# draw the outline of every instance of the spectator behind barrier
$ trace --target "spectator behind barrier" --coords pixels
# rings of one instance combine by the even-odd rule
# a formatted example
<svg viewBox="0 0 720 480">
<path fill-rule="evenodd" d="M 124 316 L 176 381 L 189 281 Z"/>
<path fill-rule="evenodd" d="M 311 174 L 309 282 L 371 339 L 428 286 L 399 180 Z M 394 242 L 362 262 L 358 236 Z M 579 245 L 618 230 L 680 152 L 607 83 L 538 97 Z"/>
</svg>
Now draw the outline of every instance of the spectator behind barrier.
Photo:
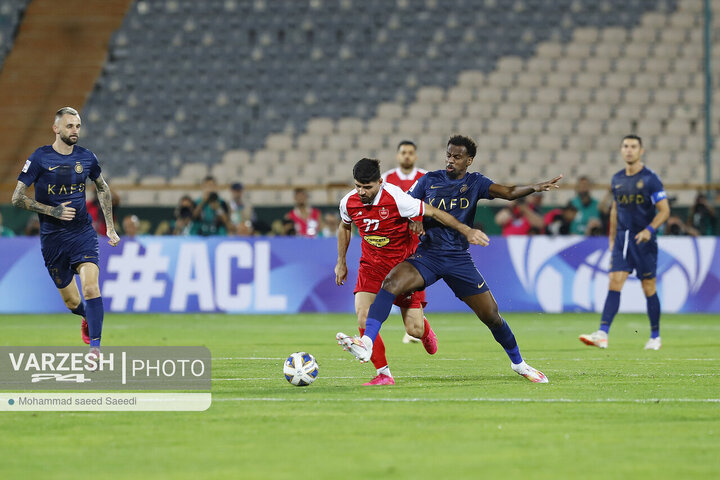
<svg viewBox="0 0 720 480">
<path fill-rule="evenodd" d="M 577 212 L 572 223 L 571 229 L 571 233 L 581 235 L 586 235 L 588 230 L 588 223 L 593 219 L 600 219 L 600 214 L 598 206 L 599 202 L 591 196 L 591 192 L 592 184 L 587 177 L 583 176 L 578 179 L 576 187 L 576 195 L 571 201 Z"/>
<path fill-rule="evenodd" d="M 697 231 L 701 235 L 714 235 L 716 230 L 717 219 L 714 208 L 708 201 L 706 195 L 698 191 L 694 204 L 690 208 L 688 220 L 687 224 Z"/>
<path fill-rule="evenodd" d="M 217 184 L 215 178 L 211 176 L 207 176 L 204 180 L 203 185 L 203 196 L 196 201 L 196 206 L 192 216 L 193 220 L 192 234 L 204 236 L 217 235 L 227 235 L 228 231 L 229 217 L 229 209 L 227 203 L 218 196 L 217 189 Z"/>
<path fill-rule="evenodd" d="M 524 198 L 516 200 L 507 207 L 502 208 L 495 216 L 495 221 L 502 229 L 502 236 L 515 235 L 527 235 L 541 232 L 544 227 L 544 222 L 542 217 L 535 211 L 535 207 L 539 204 L 538 200 L 532 198 L 532 204 L 530 201 L 526 202 Z"/>
<path fill-rule="evenodd" d="M 545 232 L 551 235 L 568 235 L 573 234 L 572 226 L 578 213 L 579 212 L 571 200 L 563 209 L 557 208 L 545 214 L 544 219 L 546 225 Z"/>
<path fill-rule="evenodd" d="M 320 210 L 310 205 L 308 193 L 304 188 L 296 188 L 294 191 L 295 204 L 293 209 L 285 215 L 285 219 L 293 221 L 295 234 L 307 237 L 316 237 L 322 228 L 321 219 L 321 214 Z"/>
<path fill-rule="evenodd" d="M 128 239 L 132 239 L 137 236 L 140 228 L 140 223 L 139 218 L 135 215 L 126 215 L 123 219 L 122 224 L 122 228 L 124 237 Z"/>
<path fill-rule="evenodd" d="M 0 237 L 14 237 L 15 235 L 14 231 L 3 225 L 3 219 L 1 211 L 0 213 Z"/>
<path fill-rule="evenodd" d="M 172 235 L 188 235 L 192 234 L 193 226 L 193 215 L 196 206 L 195 203 L 189 195 L 184 195 L 180 200 L 178 205 L 175 210 L 174 215 L 175 216 L 172 227 Z"/>
<path fill-rule="evenodd" d="M 328 238 L 337 236 L 337 231 L 340 225 L 340 218 L 338 214 L 334 212 L 328 212 L 323 215 L 323 227 L 319 235 L 321 237 Z"/>
<path fill-rule="evenodd" d="M 254 226 L 256 219 L 251 205 L 243 199 L 243 185 L 239 182 L 235 182 L 230 187 L 231 198 L 229 202 L 230 218 L 231 230 L 236 234 L 242 236 L 249 236 L 254 234 Z"/>
</svg>

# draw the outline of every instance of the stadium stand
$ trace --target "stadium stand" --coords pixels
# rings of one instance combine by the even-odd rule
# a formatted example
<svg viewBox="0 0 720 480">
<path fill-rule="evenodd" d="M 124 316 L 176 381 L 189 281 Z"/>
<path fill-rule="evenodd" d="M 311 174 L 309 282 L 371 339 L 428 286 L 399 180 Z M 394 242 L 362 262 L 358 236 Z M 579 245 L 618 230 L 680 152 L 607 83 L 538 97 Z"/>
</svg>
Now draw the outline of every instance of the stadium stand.
<svg viewBox="0 0 720 480">
<path fill-rule="evenodd" d="M 85 139 L 103 158 L 112 173 L 130 182 L 149 171 L 174 183 L 191 182 L 200 171 L 239 175 L 246 185 L 312 184 L 347 181 L 347 167 L 361 154 L 392 160 L 395 141 L 410 136 L 420 143 L 421 165 L 432 167 L 442 153 L 444 137 L 457 130 L 476 136 L 481 146 L 479 157 L 485 172 L 501 181 L 526 181 L 561 170 L 566 175 L 606 173 L 593 159 L 596 151 L 611 159 L 620 135 L 634 130 L 647 139 L 649 162 L 662 173 L 669 172 L 681 152 L 694 151 L 693 164 L 677 181 L 698 180 L 689 174 L 702 166 L 702 58 L 700 4 L 692 1 L 557 1 L 518 0 L 511 8 L 496 1 L 464 0 L 448 4 L 431 0 L 377 1 L 263 1 L 249 2 L 210 0 L 203 2 L 171 0 L 135 3 L 111 43 L 109 61 L 86 106 L 85 115 L 104 126 Z M 283 201 L 282 192 L 252 193 L 254 203 Z M 662 148 L 664 165 L 654 164 L 653 153 Z M 563 191 L 549 202 L 563 202 Z"/>
<path fill-rule="evenodd" d="M 615 153 L 620 136 L 633 130 L 646 140 L 648 163 L 671 183 L 696 182 L 703 176 L 703 136 L 702 3 L 693 0 L 623 1 L 559 0 L 550 4 L 539 0 L 518 0 L 510 7 L 495 0 L 458 0 L 451 5 L 435 0 L 254 1 L 224 0 L 136 0 L 111 40 L 106 64 L 82 112 L 90 127 L 83 142 L 98 153 L 115 185 L 192 186 L 208 172 L 225 181 L 241 180 L 247 186 L 346 183 L 350 165 L 361 156 L 375 156 L 392 163 L 396 141 L 409 137 L 419 142 L 420 164 L 428 169 L 438 166 L 448 134 L 459 131 L 477 138 L 480 169 L 499 182 L 524 182 L 561 172 L 570 177 L 585 174 L 605 183 L 608 172 L 620 166 Z M 124 203 L 175 203 L 178 193 L 159 190 L 124 194 Z M 291 203 L 291 192 L 266 190 L 249 193 L 255 204 Z M 554 192 L 545 203 L 562 204 L 572 192 Z M 681 193 L 681 202 L 690 203 L 693 192 Z M 720 119 L 720 108 L 715 108 L 715 125 Z"/>
<path fill-rule="evenodd" d="M 40 145 L 47 144 L 50 139 L 51 113 L 66 105 L 83 106 L 104 64 L 110 35 L 121 24 L 131 0 L 67 0 L 63 2 L 52 0 L 34 0 L 26 3 L 26 7 L 13 44 L 12 51 L 4 60 L 0 77 L 0 124 L 5 139 L 0 154 L 0 191 L 8 199 L 18 172 L 27 157 Z M 20 5 L 6 0 L 0 0 L 0 11 L 4 11 L 6 5 Z"/>
<path fill-rule="evenodd" d="M 0 3 L 0 70 L 2 70 L 2 66 L 7 55 L 10 51 L 13 45 L 18 27 L 23 14 L 30 0 L 2 0 Z"/>
</svg>

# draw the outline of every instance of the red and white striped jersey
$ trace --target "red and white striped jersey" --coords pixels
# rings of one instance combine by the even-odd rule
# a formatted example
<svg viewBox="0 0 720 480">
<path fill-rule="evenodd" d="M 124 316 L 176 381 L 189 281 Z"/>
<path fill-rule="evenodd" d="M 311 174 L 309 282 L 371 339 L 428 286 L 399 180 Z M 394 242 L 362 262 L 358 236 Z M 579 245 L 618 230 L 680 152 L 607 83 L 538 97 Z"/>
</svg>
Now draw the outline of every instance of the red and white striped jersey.
<svg viewBox="0 0 720 480">
<path fill-rule="evenodd" d="M 348 193 L 340 202 L 340 212 L 342 221 L 346 224 L 354 223 L 357 227 L 362 238 L 362 253 L 360 262 L 372 265 L 393 266 L 407 258 L 413 251 L 412 235 L 409 230 L 408 218 L 424 215 L 424 206 L 423 202 L 408 195 L 395 185 L 383 183 L 372 204 L 367 205 L 363 203 L 355 190 Z"/>
<path fill-rule="evenodd" d="M 405 175 L 399 167 L 394 169 L 393 169 L 386 172 L 382 175 L 383 181 L 400 187 L 405 192 L 407 192 L 413 184 L 427 172 L 425 169 L 414 168 L 409 174 Z"/>
</svg>

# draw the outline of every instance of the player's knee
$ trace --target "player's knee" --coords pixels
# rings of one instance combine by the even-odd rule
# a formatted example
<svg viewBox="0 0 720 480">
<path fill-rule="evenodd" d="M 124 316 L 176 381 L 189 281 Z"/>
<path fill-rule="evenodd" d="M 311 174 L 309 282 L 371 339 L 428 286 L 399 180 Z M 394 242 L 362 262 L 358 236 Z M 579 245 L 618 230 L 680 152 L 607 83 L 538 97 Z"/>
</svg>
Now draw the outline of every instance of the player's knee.
<svg viewBox="0 0 720 480">
<path fill-rule="evenodd" d="M 84 285 L 82 289 L 83 291 L 83 295 L 85 299 L 90 299 L 100 297 L 100 290 L 98 285 Z"/>
<path fill-rule="evenodd" d="M 67 298 L 65 299 L 64 300 L 65 305 L 70 311 L 74 310 L 78 307 L 80 303 L 80 299 L 78 298 Z"/>
<path fill-rule="evenodd" d="M 395 277 L 391 275 L 385 278 L 382 284 L 382 289 L 383 289 L 395 295 L 399 295 L 405 292 L 401 292 L 401 282 Z"/>
<path fill-rule="evenodd" d="M 502 326 L 503 320 L 499 313 L 497 306 L 492 307 L 489 307 L 483 310 L 480 315 L 481 320 L 488 328 L 493 329 L 499 328 Z"/>
</svg>

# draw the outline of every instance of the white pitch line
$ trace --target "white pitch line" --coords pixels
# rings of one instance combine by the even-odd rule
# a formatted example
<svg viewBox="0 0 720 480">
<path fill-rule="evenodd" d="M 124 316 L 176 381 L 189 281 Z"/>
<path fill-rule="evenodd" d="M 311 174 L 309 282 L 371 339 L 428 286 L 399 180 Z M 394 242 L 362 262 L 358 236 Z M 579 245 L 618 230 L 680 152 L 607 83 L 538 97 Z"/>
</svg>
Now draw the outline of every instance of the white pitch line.
<svg viewBox="0 0 720 480">
<path fill-rule="evenodd" d="M 352 398 L 348 399 L 287 397 L 239 397 L 219 398 L 215 397 L 212 402 L 252 402 L 256 401 L 283 402 L 353 402 L 357 403 L 372 402 L 405 403 L 419 403 L 423 402 L 434 403 L 448 402 L 465 403 L 504 403 L 513 402 L 536 403 L 638 403 L 642 404 L 651 403 L 720 403 L 720 398 L 695 399 L 689 398 L 659 398 L 637 399 L 605 398 L 583 400 L 579 399 L 561 398 L 494 398 L 482 397 L 460 398 Z"/>
<path fill-rule="evenodd" d="M 245 378 L 241 377 L 229 378 L 212 378 L 213 381 L 272 381 L 283 377 L 249 377 Z M 657 375 L 653 378 L 697 377 L 715 377 L 720 376 L 720 373 L 691 373 L 689 374 L 667 374 L 663 376 Z M 416 379 L 425 379 L 430 380 L 439 378 L 446 379 L 456 378 L 455 376 L 447 375 L 438 376 L 438 375 L 423 376 L 419 375 L 394 375 L 393 378 Z M 627 373 L 622 374 L 608 374 L 608 376 L 617 377 L 648 377 L 648 374 Z M 322 376 L 323 379 L 333 380 L 336 379 L 360 379 L 365 377 L 357 376 Z"/>
<path fill-rule="evenodd" d="M 277 361 L 285 360 L 286 357 L 212 357 L 212 361 L 219 360 L 279 360 Z"/>
<path fill-rule="evenodd" d="M 286 357 L 212 357 L 212 361 L 221 360 L 275 360 L 280 361 L 285 360 Z M 714 358 L 662 358 L 662 362 L 683 361 L 689 361 L 712 362 L 720 361 L 720 359 Z M 609 362 L 617 358 L 568 358 L 560 361 L 581 361 L 586 362 L 595 361 Z M 479 361 L 479 358 L 437 358 L 436 361 Z M 547 361 L 558 362 L 558 358 L 533 357 L 531 361 Z M 621 359 L 624 361 L 637 361 L 646 363 L 653 357 L 643 357 L 645 358 L 625 359 Z M 348 357 L 334 357 L 338 360 L 351 359 Z"/>
</svg>

